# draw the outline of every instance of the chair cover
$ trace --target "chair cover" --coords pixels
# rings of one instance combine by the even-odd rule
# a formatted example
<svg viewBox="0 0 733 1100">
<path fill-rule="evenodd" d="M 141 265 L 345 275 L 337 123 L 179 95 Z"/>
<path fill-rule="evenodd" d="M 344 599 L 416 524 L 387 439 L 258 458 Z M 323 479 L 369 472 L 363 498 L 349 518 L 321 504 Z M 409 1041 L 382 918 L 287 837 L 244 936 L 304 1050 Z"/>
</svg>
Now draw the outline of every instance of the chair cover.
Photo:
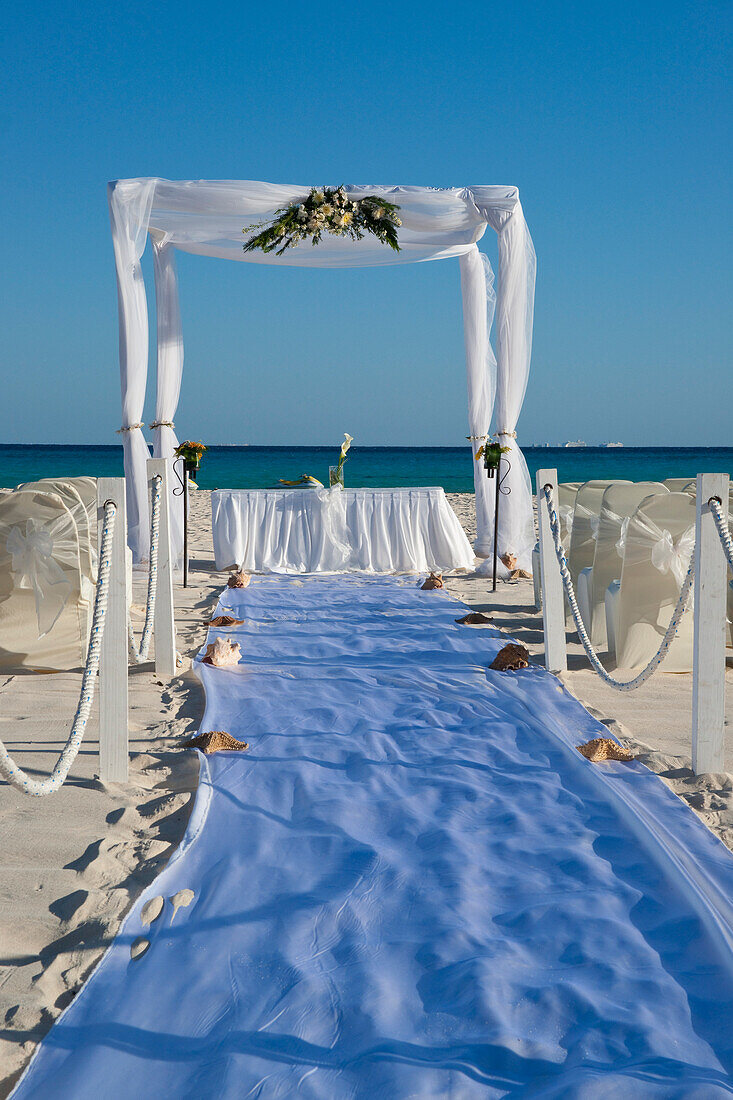
<svg viewBox="0 0 733 1100">
<path fill-rule="evenodd" d="M 668 494 L 669 490 L 660 482 L 644 482 L 610 485 L 604 492 L 600 511 L 590 583 L 590 623 L 585 623 L 595 648 L 606 646 L 606 633 L 605 594 L 611 582 L 620 578 L 623 561 L 623 541 L 625 537 L 625 523 L 644 499 L 654 494 Z"/>
<path fill-rule="evenodd" d="M 89 477 L 78 477 L 61 479 L 46 478 L 20 485 L 18 489 L 35 489 L 58 494 L 72 513 L 79 533 L 81 560 L 83 574 L 94 584 L 97 576 L 97 520 L 96 479 Z"/>
<path fill-rule="evenodd" d="M 616 618 L 616 657 L 619 668 L 637 669 L 645 666 L 657 650 L 671 619 L 689 563 L 690 555 L 694 552 L 696 508 L 695 498 L 686 493 L 674 492 L 652 496 L 641 503 L 630 519 L 626 534 Z M 693 654 L 693 616 L 691 601 L 661 668 L 667 672 L 688 672 L 692 670 Z"/>
<path fill-rule="evenodd" d="M 91 608 L 84 596 L 78 530 L 72 513 L 58 494 L 29 489 L 19 490 L 0 498 L 0 668 L 7 670 L 22 668 L 61 670 L 76 668 L 85 663 Z"/>
<path fill-rule="evenodd" d="M 584 483 L 578 488 L 575 500 L 567 561 L 574 588 L 577 593 L 580 574 L 583 569 L 592 567 L 595 550 L 595 539 L 603 496 L 607 487 L 612 484 L 630 484 L 626 482 L 616 482 L 609 480 L 592 480 Z M 573 622 L 569 609 L 566 604 L 566 616 L 568 623 Z"/>
<path fill-rule="evenodd" d="M 562 544 L 566 554 L 569 548 L 572 529 L 575 504 L 577 493 L 581 483 L 559 483 L 558 488 L 558 512 L 560 523 Z"/>
<path fill-rule="evenodd" d="M 668 479 L 664 479 L 663 484 L 670 492 L 677 492 L 689 490 L 691 488 L 694 490 L 696 483 L 696 478 L 670 478 Z"/>
</svg>

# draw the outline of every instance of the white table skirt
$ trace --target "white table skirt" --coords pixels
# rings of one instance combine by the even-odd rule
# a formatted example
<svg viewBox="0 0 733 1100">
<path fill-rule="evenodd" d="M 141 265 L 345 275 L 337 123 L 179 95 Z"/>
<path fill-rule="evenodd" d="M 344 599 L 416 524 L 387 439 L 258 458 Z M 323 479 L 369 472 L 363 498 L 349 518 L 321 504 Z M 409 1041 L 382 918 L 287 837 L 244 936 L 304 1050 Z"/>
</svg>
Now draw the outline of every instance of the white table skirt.
<svg viewBox="0 0 733 1100">
<path fill-rule="evenodd" d="M 212 492 L 212 522 L 216 567 L 221 570 L 236 565 L 249 572 L 300 573 L 365 571 L 374 573 L 419 572 L 435 569 L 474 569 L 474 553 L 442 488 L 397 488 L 393 489 L 358 489 L 216 490 Z"/>
</svg>

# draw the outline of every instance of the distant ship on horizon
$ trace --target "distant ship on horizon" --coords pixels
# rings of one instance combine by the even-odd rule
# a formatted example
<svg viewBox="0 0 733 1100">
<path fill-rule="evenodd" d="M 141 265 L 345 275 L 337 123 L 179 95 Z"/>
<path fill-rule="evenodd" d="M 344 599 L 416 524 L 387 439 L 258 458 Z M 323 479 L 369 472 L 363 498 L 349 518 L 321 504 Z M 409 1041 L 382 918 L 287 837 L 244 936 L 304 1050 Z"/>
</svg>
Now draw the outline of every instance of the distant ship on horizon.
<svg viewBox="0 0 733 1100">
<path fill-rule="evenodd" d="M 584 448 L 587 444 L 583 441 L 567 441 L 564 445 L 565 448 Z"/>
<path fill-rule="evenodd" d="M 607 448 L 620 448 L 625 445 L 621 442 L 609 442 L 601 444 L 601 446 Z"/>
</svg>

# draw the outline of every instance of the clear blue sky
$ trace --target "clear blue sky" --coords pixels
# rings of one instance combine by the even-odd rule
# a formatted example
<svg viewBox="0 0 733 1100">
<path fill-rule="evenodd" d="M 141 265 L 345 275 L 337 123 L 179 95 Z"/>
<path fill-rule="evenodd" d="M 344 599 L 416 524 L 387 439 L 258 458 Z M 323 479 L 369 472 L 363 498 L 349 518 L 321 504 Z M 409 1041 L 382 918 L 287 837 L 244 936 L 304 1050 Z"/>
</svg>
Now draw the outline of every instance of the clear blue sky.
<svg viewBox="0 0 733 1100">
<path fill-rule="evenodd" d="M 311 183 L 517 184 L 539 256 L 532 372 L 519 430 L 524 443 L 580 438 L 642 444 L 733 444 L 733 386 L 730 355 L 731 258 L 729 6 L 723 3 L 508 4 L 309 4 L 60 3 L 8 4 L 0 21 L 0 146 L 2 150 L 2 265 L 0 269 L 0 442 L 113 442 L 120 422 L 116 296 L 104 184 L 119 177 L 242 178 Z M 224 443 L 329 443 L 347 429 L 363 444 L 458 444 L 466 434 L 465 377 L 457 261 L 348 272 L 282 270 L 181 255 L 179 263 L 186 357 L 182 400 L 176 420 L 180 435 Z M 154 363 L 145 420 L 153 419 Z"/>
</svg>

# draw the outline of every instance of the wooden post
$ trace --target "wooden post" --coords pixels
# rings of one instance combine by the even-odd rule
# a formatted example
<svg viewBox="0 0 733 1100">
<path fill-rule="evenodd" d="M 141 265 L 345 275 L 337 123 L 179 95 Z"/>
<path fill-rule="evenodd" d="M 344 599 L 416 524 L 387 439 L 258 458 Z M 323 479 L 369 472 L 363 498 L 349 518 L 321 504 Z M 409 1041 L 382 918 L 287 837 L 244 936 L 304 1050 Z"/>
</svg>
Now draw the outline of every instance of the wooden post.
<svg viewBox="0 0 733 1100">
<path fill-rule="evenodd" d="M 158 555 L 157 591 L 154 618 L 155 669 L 157 676 L 164 680 L 171 680 L 176 672 L 176 646 L 173 589 L 173 564 L 171 554 L 169 492 L 169 459 L 160 458 L 147 460 L 147 475 L 149 484 L 152 488 L 153 479 L 159 474 L 162 478 L 161 489 Z"/>
<path fill-rule="evenodd" d="M 695 774 L 724 771 L 725 754 L 724 720 L 725 698 L 727 562 L 708 502 L 712 496 L 720 499 L 723 516 L 727 521 L 729 481 L 728 474 L 698 474 L 696 481 L 696 533 L 695 556 L 692 745 L 692 763 Z"/>
<path fill-rule="evenodd" d="M 563 587 L 550 527 L 549 514 L 543 490 L 545 483 L 552 486 L 554 507 L 557 512 L 557 470 L 538 470 L 536 477 L 542 595 L 542 606 L 545 647 L 545 666 L 549 672 L 561 672 L 567 670 L 567 660 Z"/>
<path fill-rule="evenodd" d="M 100 777 L 103 782 L 126 782 L 128 778 L 128 675 L 126 543 L 127 533 L 124 478 L 98 478 L 97 483 L 97 502 L 100 547 L 105 502 L 112 500 L 116 506 L 114 534 L 110 551 L 110 576 L 105 628 L 100 657 L 99 686 L 99 721 Z"/>
</svg>

